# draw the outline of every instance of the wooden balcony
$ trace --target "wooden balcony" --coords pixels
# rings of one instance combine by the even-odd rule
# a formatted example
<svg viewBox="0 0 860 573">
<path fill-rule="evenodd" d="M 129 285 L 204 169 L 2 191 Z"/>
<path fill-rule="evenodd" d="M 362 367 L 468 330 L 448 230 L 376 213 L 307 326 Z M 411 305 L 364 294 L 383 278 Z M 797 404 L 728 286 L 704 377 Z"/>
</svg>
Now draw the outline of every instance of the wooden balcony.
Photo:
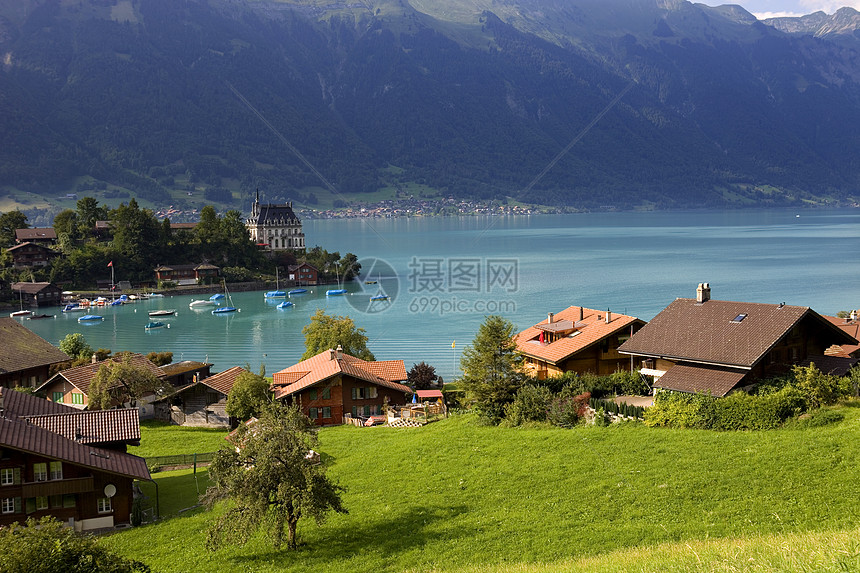
<svg viewBox="0 0 860 573">
<path fill-rule="evenodd" d="M 94 480 L 92 476 L 85 477 L 24 483 L 21 487 L 22 491 L 22 497 L 32 497 L 82 493 L 94 491 Z"/>
</svg>

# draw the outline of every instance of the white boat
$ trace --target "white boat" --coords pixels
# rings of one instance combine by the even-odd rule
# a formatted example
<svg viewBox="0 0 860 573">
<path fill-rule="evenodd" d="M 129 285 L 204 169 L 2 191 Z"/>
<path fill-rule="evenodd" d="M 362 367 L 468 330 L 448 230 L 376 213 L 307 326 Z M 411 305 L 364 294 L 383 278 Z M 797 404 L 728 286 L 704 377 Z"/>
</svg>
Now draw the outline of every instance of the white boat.
<svg viewBox="0 0 860 573">
<path fill-rule="evenodd" d="M 176 313 L 176 309 L 166 309 L 162 310 L 149 311 L 148 314 L 149 317 L 159 317 L 174 316 Z"/>
<path fill-rule="evenodd" d="M 215 306 L 217 305 L 216 301 L 212 300 L 207 300 L 192 300 L 189 305 L 189 308 L 199 308 Z"/>
<path fill-rule="evenodd" d="M 27 310 L 21 310 L 10 313 L 10 317 L 16 318 L 19 317 L 24 317 L 32 315 L 31 311 Z"/>
<path fill-rule="evenodd" d="M 223 284 L 228 303 L 226 306 L 220 307 L 212 310 L 212 314 L 215 315 L 226 314 L 236 312 L 240 310 L 233 305 L 232 299 L 226 286 L 226 281 L 223 281 Z"/>
<path fill-rule="evenodd" d="M 164 295 L 159 293 L 150 293 L 146 296 L 148 296 L 148 298 L 164 298 Z"/>
</svg>

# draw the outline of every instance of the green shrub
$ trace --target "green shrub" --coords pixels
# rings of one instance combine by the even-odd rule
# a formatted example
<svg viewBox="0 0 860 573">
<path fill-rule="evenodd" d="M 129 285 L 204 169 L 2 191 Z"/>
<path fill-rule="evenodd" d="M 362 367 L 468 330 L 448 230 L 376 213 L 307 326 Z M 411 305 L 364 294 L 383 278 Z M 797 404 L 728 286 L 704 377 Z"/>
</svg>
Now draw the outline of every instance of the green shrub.
<svg viewBox="0 0 860 573">
<path fill-rule="evenodd" d="M 650 393 L 651 387 L 642 375 L 637 371 L 618 371 L 609 376 L 610 382 L 615 393 L 621 395 L 644 395 Z"/>
<path fill-rule="evenodd" d="M 576 394 L 576 388 L 573 386 L 566 387 L 551 400 L 547 420 L 554 425 L 567 428 L 573 427 L 584 417 L 589 404 L 591 397 L 589 393 Z"/>
<path fill-rule="evenodd" d="M 552 394 L 548 388 L 541 386 L 526 385 L 519 389 L 512 403 L 505 405 L 504 411 L 507 425 L 518 426 L 528 422 L 542 422 L 547 420 L 547 413 L 549 408 L 549 404 L 552 399 Z"/>
</svg>

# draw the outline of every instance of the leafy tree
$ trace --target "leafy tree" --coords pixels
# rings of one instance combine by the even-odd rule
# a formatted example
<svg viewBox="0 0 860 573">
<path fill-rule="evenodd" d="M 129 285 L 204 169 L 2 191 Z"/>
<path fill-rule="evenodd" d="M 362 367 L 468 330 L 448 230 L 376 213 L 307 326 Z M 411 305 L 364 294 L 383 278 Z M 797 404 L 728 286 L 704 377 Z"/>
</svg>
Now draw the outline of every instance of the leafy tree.
<svg viewBox="0 0 860 573">
<path fill-rule="evenodd" d="M 237 378 L 228 396 L 226 407 L 226 413 L 231 417 L 241 420 L 246 420 L 260 414 L 264 406 L 271 401 L 270 384 L 262 375 L 257 375 L 250 372 L 243 372 Z"/>
<path fill-rule="evenodd" d="M 23 212 L 16 210 L 6 212 L 0 215 L 0 247 L 6 248 L 15 244 L 16 238 L 15 229 L 28 228 L 27 217 Z"/>
<path fill-rule="evenodd" d="M 108 210 L 107 206 L 100 206 L 97 199 L 90 197 L 83 197 L 76 202 L 76 214 L 77 238 L 83 240 L 93 236 L 95 232 L 95 225 L 98 220 L 108 220 Z"/>
<path fill-rule="evenodd" d="M 116 554 L 103 546 L 96 537 L 79 535 L 52 517 L 45 517 L 39 520 L 28 519 L 24 525 L 17 523 L 7 527 L 0 527 L 0 547 L 2 547 L 1 570 L 5 573 L 52 573 L 60 571 L 78 573 L 148 573 L 151 569 L 142 563 Z"/>
<path fill-rule="evenodd" d="M 58 237 L 63 234 L 70 236 L 74 238 L 76 236 L 77 226 L 77 214 L 74 210 L 66 209 L 55 215 L 53 222 L 53 227 L 56 232 Z"/>
<path fill-rule="evenodd" d="M 460 383 L 466 392 L 467 400 L 472 403 L 479 416 L 487 423 L 496 424 L 503 418 L 505 405 L 513 401 L 516 393 L 523 383 L 524 378 L 519 367 L 521 359 L 517 353 L 514 338 L 514 325 L 509 321 L 497 315 L 491 315 L 481 324 L 471 346 L 464 351 L 461 360 L 461 367 L 464 373 Z"/>
<path fill-rule="evenodd" d="M 433 388 L 437 381 L 438 377 L 435 372 L 435 368 L 423 362 L 414 365 L 407 374 L 407 382 L 409 386 L 416 390 L 424 390 Z"/>
<path fill-rule="evenodd" d="M 328 316 L 323 309 L 319 309 L 311 318 L 311 322 L 303 328 L 306 350 L 301 359 L 306 359 L 316 355 L 323 351 L 333 349 L 340 345 L 345 353 L 367 361 L 372 361 L 376 359 L 367 347 L 368 338 L 365 333 L 365 329 L 357 327 L 351 318 L 344 316 Z"/>
<path fill-rule="evenodd" d="M 123 203 L 111 212 L 111 227 L 113 234 L 112 248 L 128 268 L 127 271 L 141 279 L 150 277 L 154 266 L 160 256 L 160 250 L 158 241 L 160 234 L 160 224 L 149 209 L 140 209 L 135 199 L 131 199 L 127 205 Z"/>
<path fill-rule="evenodd" d="M 815 409 L 825 405 L 832 404 L 849 393 L 847 384 L 843 384 L 843 380 L 836 376 L 822 373 L 813 363 L 806 367 L 795 364 L 792 370 L 794 379 L 793 385 L 805 396 L 809 410 Z"/>
<path fill-rule="evenodd" d="M 513 402 L 505 405 L 505 413 L 506 423 L 512 426 L 517 426 L 529 422 L 542 422 L 547 420 L 549 408 L 553 397 L 551 392 L 546 386 L 537 386 L 526 384 L 518 390 Z"/>
<path fill-rule="evenodd" d="M 266 407 L 254 424 L 241 424 L 233 440 L 237 447 L 218 451 L 209 468 L 209 475 L 214 485 L 207 490 L 203 500 L 209 508 L 221 500 L 232 500 L 227 510 L 217 519 L 208 532 L 207 547 L 214 551 L 226 543 L 236 542 L 243 545 L 254 532 L 261 528 L 267 530 L 274 546 L 278 548 L 284 543 L 285 527 L 287 548 L 294 549 L 297 545 L 297 524 L 302 517 L 312 517 L 321 525 L 329 511 L 348 513 L 339 495 L 345 490 L 326 477 L 324 467 L 308 455 L 318 442 L 312 423 L 297 407 L 272 403 Z"/>
<path fill-rule="evenodd" d="M 106 409 L 110 408 L 117 404 L 130 403 L 134 406 L 139 398 L 149 393 L 161 394 L 169 390 L 169 385 L 149 370 L 131 363 L 130 355 L 126 354 L 120 358 L 102 363 L 91 384 L 88 403 L 91 410 Z"/>
<path fill-rule="evenodd" d="M 69 333 L 59 342 L 59 349 L 73 359 L 82 358 L 89 361 L 94 351 L 87 342 L 82 333 Z"/>
</svg>

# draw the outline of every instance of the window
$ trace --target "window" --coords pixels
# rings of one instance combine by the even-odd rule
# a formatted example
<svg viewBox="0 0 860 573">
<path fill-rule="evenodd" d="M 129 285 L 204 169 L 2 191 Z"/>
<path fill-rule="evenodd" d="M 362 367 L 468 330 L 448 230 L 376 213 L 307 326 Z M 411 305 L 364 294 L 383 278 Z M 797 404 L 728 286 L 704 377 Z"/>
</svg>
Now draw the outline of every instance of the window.
<svg viewBox="0 0 860 573">
<path fill-rule="evenodd" d="M 15 484 L 20 482 L 20 468 L 5 468 L 0 471 L 0 486 L 11 485 Z M 18 476 L 18 480 L 16 482 L 16 472 Z"/>
<path fill-rule="evenodd" d="M 330 419 L 331 417 L 331 408 L 329 407 L 323 407 L 322 410 L 322 418 L 325 419 Z"/>
<path fill-rule="evenodd" d="M 52 393 L 52 400 L 57 403 L 63 403 L 63 392 L 59 392 L 55 391 L 53 392 Z"/>
<path fill-rule="evenodd" d="M 49 505 L 47 496 L 37 496 L 35 499 L 36 510 L 43 510 L 48 509 Z"/>
<path fill-rule="evenodd" d="M 331 389 L 327 387 L 322 390 L 322 399 L 327 400 L 331 399 Z"/>
<path fill-rule="evenodd" d="M 34 481 L 47 481 L 48 477 L 47 470 L 47 463 L 42 462 L 33 464 Z"/>
<path fill-rule="evenodd" d="M 318 394 L 317 389 L 314 388 L 309 390 L 309 399 L 312 401 L 317 400 L 317 396 Z"/>
<path fill-rule="evenodd" d="M 739 323 L 743 321 L 748 315 L 746 313 L 743 313 L 738 315 L 730 322 L 736 323 Z"/>
<path fill-rule="evenodd" d="M 63 479 L 62 462 L 58 461 L 51 461 L 50 464 L 50 480 L 59 480 Z"/>
<path fill-rule="evenodd" d="M 50 496 L 50 506 L 54 508 L 58 508 L 63 506 L 63 496 L 61 495 L 54 495 Z"/>
<path fill-rule="evenodd" d="M 97 500 L 98 513 L 108 513 L 112 511 L 111 502 L 111 498 L 104 497 Z"/>
<path fill-rule="evenodd" d="M 16 497 L 14 498 L 4 498 L 0 499 L 0 513 L 4 514 L 21 513 L 21 497 Z"/>
<path fill-rule="evenodd" d="M 83 393 L 76 392 L 72 392 L 72 403 L 75 404 L 84 404 L 84 402 L 83 397 L 84 397 Z"/>
<path fill-rule="evenodd" d="M 75 494 L 64 494 L 62 497 L 62 507 L 67 508 L 74 508 L 76 504 L 75 503 Z"/>
<path fill-rule="evenodd" d="M 377 387 L 356 387 L 352 389 L 352 399 L 369 399 L 377 397 Z"/>
<path fill-rule="evenodd" d="M 310 408 L 309 411 L 309 415 L 308 417 L 312 420 L 317 420 L 319 416 L 318 417 L 319 412 L 318 408 Z"/>
</svg>

